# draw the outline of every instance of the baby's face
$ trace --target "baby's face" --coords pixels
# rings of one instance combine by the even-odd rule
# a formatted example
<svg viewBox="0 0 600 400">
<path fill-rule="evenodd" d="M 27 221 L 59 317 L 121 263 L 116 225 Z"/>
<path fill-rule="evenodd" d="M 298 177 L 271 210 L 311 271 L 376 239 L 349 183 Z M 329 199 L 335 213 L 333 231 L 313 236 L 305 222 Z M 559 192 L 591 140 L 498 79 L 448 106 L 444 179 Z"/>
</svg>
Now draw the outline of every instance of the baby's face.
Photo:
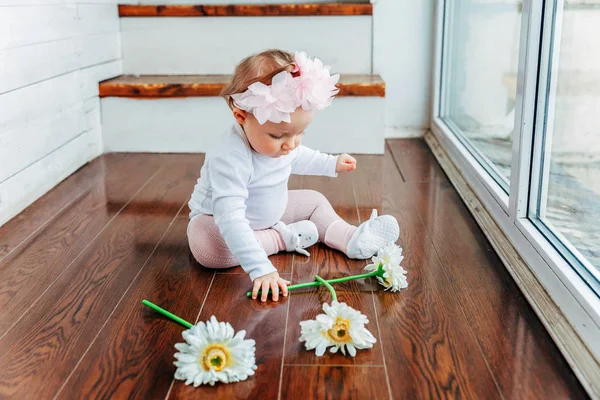
<svg viewBox="0 0 600 400">
<path fill-rule="evenodd" d="M 277 124 L 267 121 L 264 125 L 260 125 L 254 116 L 250 113 L 246 113 L 246 119 L 242 122 L 236 117 L 243 127 L 249 142 L 253 149 L 260 154 L 274 158 L 286 155 L 300 145 L 303 137 L 304 131 L 312 121 L 314 117 L 314 111 L 305 111 L 300 108 L 291 114 L 291 123 L 282 122 Z"/>
</svg>

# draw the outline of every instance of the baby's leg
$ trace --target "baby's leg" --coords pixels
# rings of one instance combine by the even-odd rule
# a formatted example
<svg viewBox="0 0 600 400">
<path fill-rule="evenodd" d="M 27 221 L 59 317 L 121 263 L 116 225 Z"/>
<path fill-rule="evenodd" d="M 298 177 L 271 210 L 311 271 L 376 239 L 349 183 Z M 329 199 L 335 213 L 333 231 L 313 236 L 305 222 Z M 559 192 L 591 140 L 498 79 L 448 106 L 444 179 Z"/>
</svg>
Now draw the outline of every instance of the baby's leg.
<svg viewBox="0 0 600 400">
<path fill-rule="evenodd" d="M 196 260 L 205 267 L 214 268 L 229 268 L 239 265 L 237 258 L 232 254 L 220 233 L 218 228 L 215 223 L 213 216 L 205 215 L 200 215 L 193 218 L 188 225 L 187 235 L 190 248 Z M 285 245 L 279 233 L 273 229 L 264 229 L 266 230 L 255 231 L 255 235 L 267 254 L 271 255 L 285 249 Z"/>
<path fill-rule="evenodd" d="M 378 216 L 374 209 L 370 219 L 364 222 L 358 227 L 353 226 L 344 221 L 336 214 L 328 200 L 321 193 L 310 190 L 298 190 L 289 192 L 288 206 L 282 220 L 286 224 L 300 220 L 311 220 L 317 227 L 320 241 L 333 248 L 341 251 L 351 258 L 360 259 L 366 259 L 371 257 L 384 246 L 396 242 L 399 236 L 399 227 L 395 218 L 389 215 Z"/>
<path fill-rule="evenodd" d="M 282 222 L 288 224 L 302 220 L 309 220 L 317 226 L 320 241 L 333 248 L 346 253 L 348 244 L 357 227 L 349 224 L 338 216 L 325 196 L 318 192 L 313 190 L 291 190 L 289 193 L 288 203 L 285 214 L 282 218 Z"/>
</svg>

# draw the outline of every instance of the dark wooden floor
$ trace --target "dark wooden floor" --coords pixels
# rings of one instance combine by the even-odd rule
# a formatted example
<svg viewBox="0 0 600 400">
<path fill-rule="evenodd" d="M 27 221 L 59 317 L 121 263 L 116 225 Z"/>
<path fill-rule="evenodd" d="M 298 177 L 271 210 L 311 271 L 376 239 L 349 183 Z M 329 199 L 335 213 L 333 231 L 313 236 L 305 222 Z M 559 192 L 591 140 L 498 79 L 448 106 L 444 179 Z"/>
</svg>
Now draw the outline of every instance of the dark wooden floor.
<svg viewBox="0 0 600 400">
<path fill-rule="evenodd" d="M 186 242 L 187 201 L 204 158 L 197 155 L 110 154 L 94 160 L 0 229 L 0 399 L 186 398 L 193 397 L 288 399 L 337 398 L 396 398 L 549 399 L 584 398 L 586 394 L 422 140 L 390 141 L 385 156 L 358 156 L 358 171 L 336 178 L 293 177 L 290 188 L 312 188 L 325 193 L 341 216 L 355 224 L 367 218 L 372 208 L 394 215 L 399 221 L 410 287 L 396 294 L 383 292 L 374 281 L 357 281 L 338 287 L 340 300 L 362 311 L 370 320 L 368 327 L 378 340 L 373 349 L 360 351 L 355 359 L 329 354 L 320 358 L 303 350 L 298 323 L 319 314 L 320 303 L 331 299 L 323 289 L 294 293 L 282 302 L 262 304 L 244 297 L 250 281 L 239 268 L 217 273 L 199 266 L 190 255 Z M 190 321 L 207 320 L 212 314 L 255 339 L 258 369 L 256 376 L 242 383 L 194 389 L 174 380 L 174 344 L 181 341 L 182 328 L 141 306 L 144 297 Z M 359 272 L 367 262 L 346 259 L 343 255 L 318 244 L 309 258 L 288 253 L 272 257 L 281 274 L 296 282 L 312 280 L 314 273 L 328 278 Z"/>
</svg>

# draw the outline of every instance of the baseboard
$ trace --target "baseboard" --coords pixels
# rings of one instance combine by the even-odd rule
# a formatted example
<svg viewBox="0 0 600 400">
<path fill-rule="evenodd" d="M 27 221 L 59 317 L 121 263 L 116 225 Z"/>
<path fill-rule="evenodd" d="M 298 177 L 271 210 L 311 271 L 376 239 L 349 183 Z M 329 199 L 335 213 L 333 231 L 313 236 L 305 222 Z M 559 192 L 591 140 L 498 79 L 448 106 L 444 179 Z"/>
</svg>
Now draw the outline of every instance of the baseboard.
<svg viewBox="0 0 600 400">
<path fill-rule="evenodd" d="M 432 152 L 491 244 L 507 269 L 546 328 L 581 383 L 590 396 L 596 399 L 600 398 L 600 366 L 588 348 L 568 321 L 557 305 L 498 225 L 439 142 L 437 138 L 430 132 L 426 132 L 425 139 Z"/>
<path fill-rule="evenodd" d="M 419 138 L 423 137 L 428 130 L 427 128 L 408 127 L 404 127 L 386 126 L 385 129 L 385 139 L 410 138 Z"/>
</svg>

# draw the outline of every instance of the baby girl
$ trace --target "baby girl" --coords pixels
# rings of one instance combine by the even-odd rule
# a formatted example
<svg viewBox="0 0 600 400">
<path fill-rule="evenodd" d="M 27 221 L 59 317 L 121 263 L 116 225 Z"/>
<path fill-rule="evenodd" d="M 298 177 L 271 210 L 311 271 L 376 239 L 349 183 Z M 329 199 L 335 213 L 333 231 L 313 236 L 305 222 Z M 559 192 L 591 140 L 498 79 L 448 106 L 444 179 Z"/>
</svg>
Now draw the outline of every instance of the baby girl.
<svg viewBox="0 0 600 400">
<path fill-rule="evenodd" d="M 222 269 L 240 265 L 253 282 L 253 299 L 262 289 L 261 300 L 265 302 L 270 288 L 274 302 L 278 300 L 280 289 L 283 296 L 287 296 L 287 286 L 290 282 L 282 279 L 268 257 L 281 251 L 295 251 L 309 256 L 305 249 L 319 241 L 355 259 L 366 259 L 371 257 L 382 247 L 397 240 L 399 235 L 398 223 L 391 215 L 377 216 L 375 210 L 369 220 L 356 227 L 342 220 L 322 194 L 311 190 L 288 190 L 287 185 L 290 174 L 336 177 L 338 173 L 356 170 L 356 160 L 346 153 L 336 156 L 321 153 L 301 145 L 305 131 L 312 121 L 316 110 L 321 110 L 330 105 L 338 90 L 335 86 L 340 76 L 330 76 L 329 69 L 317 59 L 310 59 L 303 53 L 293 54 L 278 50 L 268 50 L 245 59 L 236 67 L 231 83 L 221 93 L 232 111 L 235 121 L 214 151 L 208 152 L 189 205 L 191 210 L 188 231 L 189 246 L 196 260 L 205 267 Z"/>
</svg>

